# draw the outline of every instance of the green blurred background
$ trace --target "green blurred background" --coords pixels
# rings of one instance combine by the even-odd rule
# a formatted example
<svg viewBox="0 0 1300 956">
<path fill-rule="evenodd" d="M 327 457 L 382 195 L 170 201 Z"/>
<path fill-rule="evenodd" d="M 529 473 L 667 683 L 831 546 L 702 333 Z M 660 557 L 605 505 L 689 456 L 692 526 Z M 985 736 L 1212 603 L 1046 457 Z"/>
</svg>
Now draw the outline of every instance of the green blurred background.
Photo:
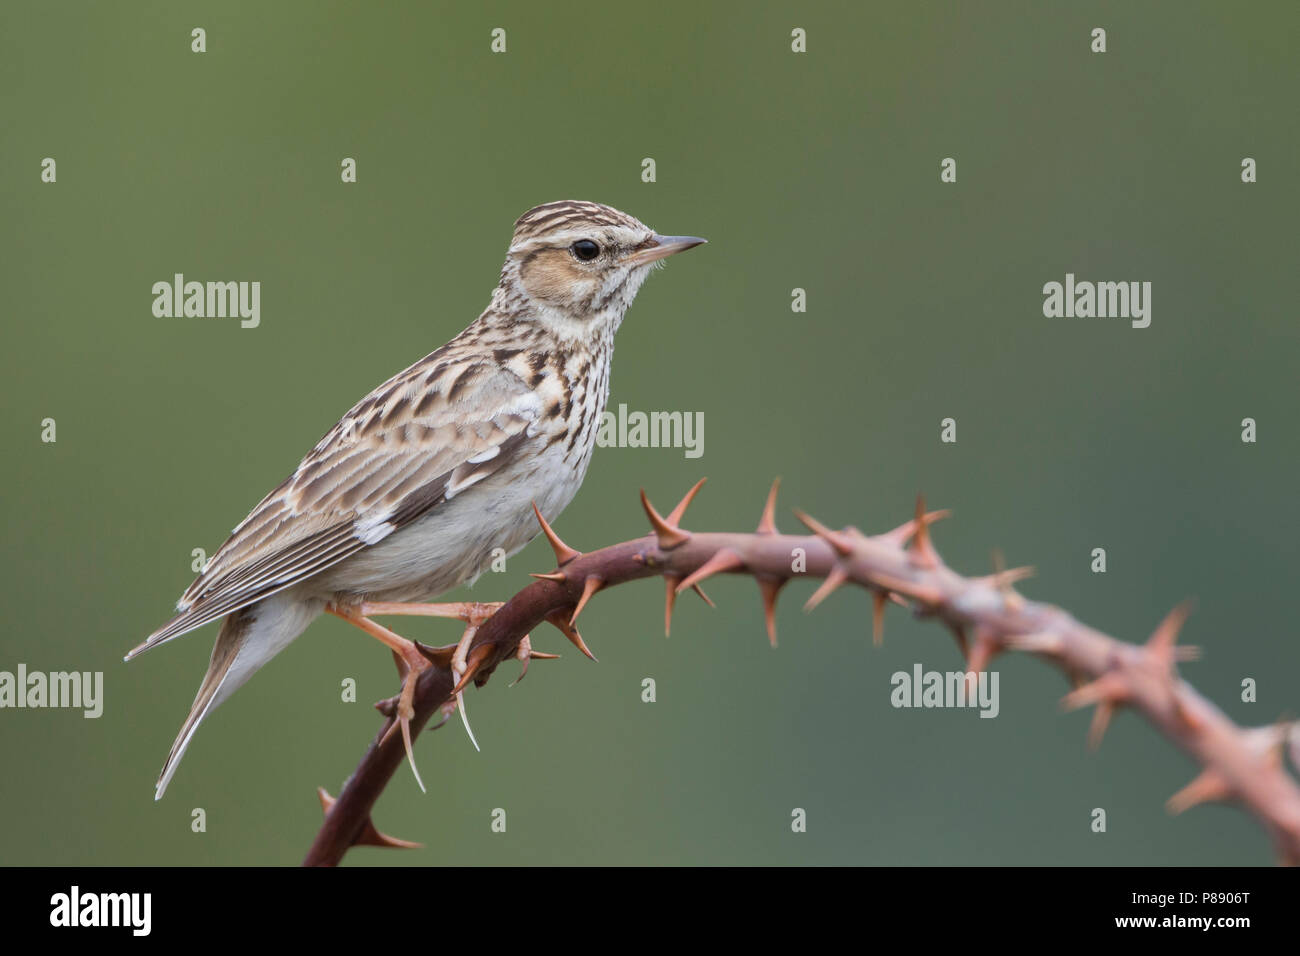
<svg viewBox="0 0 1300 956">
<path fill-rule="evenodd" d="M 1206 656 L 1182 672 L 1237 720 L 1258 725 L 1300 708 L 1300 648 L 1294 622 L 1297 325 L 1296 314 L 1296 3 L 716 4 L 659 0 L 651 4 L 5 3 L 0 14 L 3 348 L 3 669 L 104 671 L 106 712 L 0 710 L 0 863 L 282 864 L 300 861 L 320 821 L 313 788 L 339 789 L 380 722 L 368 704 L 397 689 L 388 653 L 336 619 L 321 620 L 205 723 L 161 804 L 152 783 L 207 664 L 212 626 L 125 666 L 121 655 L 168 616 L 198 546 L 210 551 L 357 397 L 458 332 L 487 304 L 515 217 L 536 203 L 572 197 L 612 203 L 662 230 L 711 240 L 649 280 L 620 332 L 610 406 L 705 413 L 704 458 L 669 449 L 601 449 L 558 530 L 583 550 L 645 533 L 637 488 L 666 508 L 701 474 L 711 478 L 689 522 L 698 528 L 750 529 L 773 475 L 783 475 L 782 526 L 796 504 L 828 522 L 882 530 L 907 518 L 917 491 L 955 512 L 936 539 L 956 569 L 986 572 L 992 547 L 1040 572 L 1021 589 L 1122 638 L 1140 641 L 1177 600 L 1200 599 L 1185 634 Z M 1064 679 L 1035 659 L 1000 658 L 1001 716 L 891 708 L 893 671 L 958 667 L 952 640 L 939 626 L 890 611 L 883 650 L 870 647 L 868 597 L 846 590 L 806 617 L 795 585 L 779 613 L 780 649 L 768 649 L 754 583 L 728 578 L 710 587 L 719 609 L 684 600 L 667 641 L 656 581 L 604 593 L 582 616 L 600 665 L 583 660 L 550 628 L 534 635 L 537 647 L 565 653 L 510 690 L 513 665 L 467 697 L 482 755 L 455 723 L 417 742 L 427 797 L 403 767 L 375 810 L 380 828 L 429 845 L 416 853 L 355 849 L 350 864 L 637 863 L 1268 864 L 1274 859 L 1263 831 L 1236 809 L 1209 806 L 1172 819 L 1162 805 L 1196 768 L 1134 715 L 1120 715 L 1098 755 L 1085 749 L 1086 715 L 1058 712 Z M 1152 281 L 1154 322 L 1043 318 L 1041 286 L 1069 272 L 1083 279 Z M 177 272 L 198 280 L 261 280 L 262 323 L 153 317 L 151 285 Z M 552 562 L 537 540 L 473 594 L 502 599 Z M 448 622 L 404 621 L 406 634 L 440 644 L 459 634 Z M 939 421 L 957 418 L 959 443 L 940 444 Z M 1089 52 L 1091 27 L 1108 29 L 1108 53 Z M 1089 573 L 1092 548 L 1107 548 L 1109 573 Z M 1243 677 L 1259 680 L 1259 703 L 1238 700 Z M 1259 161 L 1259 183 L 1240 182 L 1242 157 Z M 958 183 L 940 183 L 939 162 L 957 158 Z M 358 183 L 340 183 L 342 158 L 357 158 Z M 1245 416 L 1259 421 L 1258 444 L 1239 441 Z M 507 29 L 508 53 L 489 52 L 492 28 Z M 1091 808 L 1107 809 L 1108 833 L 1090 832 Z M 808 30 L 808 53 L 790 52 L 794 26 Z M 808 313 L 790 312 L 792 288 L 807 289 Z M 808 832 L 791 833 L 791 808 L 807 809 Z M 58 160 L 56 185 L 38 179 L 45 156 Z M 189 51 L 194 26 L 206 28 L 208 53 Z M 359 703 L 339 700 L 345 677 L 359 682 Z M 44 417 L 57 419 L 57 444 L 40 443 Z M 641 703 L 642 678 L 656 678 L 658 702 Z M 657 183 L 640 181 L 642 158 L 657 160 Z M 191 833 L 192 808 L 205 808 L 207 833 Z M 495 807 L 508 811 L 507 833 L 490 832 Z"/>
</svg>

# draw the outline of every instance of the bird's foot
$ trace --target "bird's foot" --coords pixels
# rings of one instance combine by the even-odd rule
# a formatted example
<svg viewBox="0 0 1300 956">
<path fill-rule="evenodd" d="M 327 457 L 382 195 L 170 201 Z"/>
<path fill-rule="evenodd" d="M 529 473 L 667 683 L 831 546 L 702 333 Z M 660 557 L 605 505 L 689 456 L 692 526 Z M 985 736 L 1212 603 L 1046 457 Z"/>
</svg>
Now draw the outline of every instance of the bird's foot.
<svg viewBox="0 0 1300 956">
<path fill-rule="evenodd" d="M 328 612 L 352 624 L 384 643 L 393 653 L 402 674 L 403 684 L 393 715 L 393 722 L 380 743 L 385 743 L 394 732 L 400 729 L 407 757 L 417 782 L 423 792 L 427 792 L 418 771 L 413 752 L 410 728 L 410 722 L 414 715 L 414 694 L 420 675 L 432 665 L 417 644 L 397 634 L 368 618 L 362 610 L 365 606 L 343 606 L 331 604 L 325 608 Z"/>
<path fill-rule="evenodd" d="M 513 687 L 526 676 L 530 660 L 534 659 L 551 660 L 558 659 L 559 655 L 533 651 L 530 636 L 526 634 L 521 640 L 516 650 L 515 658 L 521 663 L 521 669 L 517 678 L 509 686 Z"/>
<path fill-rule="evenodd" d="M 462 612 L 461 618 L 467 625 L 452 657 L 451 667 L 456 705 L 469 738 L 477 751 L 481 751 L 468 720 L 464 699 L 464 686 L 473 675 L 468 660 L 469 651 L 479 626 L 491 617 L 502 605 L 501 603 L 468 603 L 460 605 Z"/>
<path fill-rule="evenodd" d="M 476 668 L 471 668 L 468 659 L 469 651 L 478 628 L 492 616 L 503 605 L 499 602 L 410 603 L 399 602 L 364 602 L 356 609 L 360 615 L 404 615 L 454 618 L 465 622 L 466 627 L 452 658 L 453 697 L 446 706 L 453 706 L 458 709 L 470 740 L 477 752 L 481 750 L 467 718 L 464 700 L 464 688 Z"/>
<path fill-rule="evenodd" d="M 427 792 L 418 771 L 413 752 L 410 728 L 410 722 L 414 715 L 413 703 L 415 691 L 420 675 L 432 665 L 418 649 L 412 642 L 410 652 L 394 651 L 405 666 L 405 672 L 402 689 L 398 698 L 393 721 L 380 743 L 385 743 L 394 732 L 400 729 L 406 754 L 416 780 L 422 791 Z"/>
</svg>

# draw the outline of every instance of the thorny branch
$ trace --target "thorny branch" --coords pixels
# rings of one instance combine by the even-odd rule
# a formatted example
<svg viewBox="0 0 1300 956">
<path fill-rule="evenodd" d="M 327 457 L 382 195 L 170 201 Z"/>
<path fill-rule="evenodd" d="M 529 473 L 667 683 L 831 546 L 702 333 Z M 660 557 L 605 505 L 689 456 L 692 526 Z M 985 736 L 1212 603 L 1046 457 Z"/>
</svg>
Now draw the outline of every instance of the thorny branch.
<svg viewBox="0 0 1300 956">
<path fill-rule="evenodd" d="M 550 656 L 532 653 L 528 633 L 546 620 L 561 630 L 582 652 L 592 656 L 574 626 L 583 608 L 597 591 L 636 579 L 660 575 L 667 583 L 665 625 L 667 631 L 676 596 L 719 572 L 753 576 L 759 586 L 770 639 L 775 646 L 775 606 L 780 589 L 794 578 L 818 578 L 822 583 L 805 605 L 809 610 L 842 585 L 852 582 L 869 590 L 873 603 L 873 637 L 880 643 L 884 610 L 891 601 L 943 622 L 952 631 L 973 675 L 980 673 L 997 654 L 1010 649 L 1032 653 L 1059 667 L 1076 687 L 1062 699 L 1063 708 L 1095 707 L 1089 739 L 1097 747 L 1115 709 L 1130 706 L 1201 766 L 1201 773 L 1167 802 L 1174 814 L 1206 801 L 1234 801 L 1255 817 L 1270 835 L 1284 864 L 1300 864 L 1300 788 L 1285 767 L 1284 752 L 1290 737 L 1293 761 L 1300 761 L 1300 723 L 1242 729 L 1177 675 L 1175 662 L 1195 658 L 1195 649 L 1175 645 L 1188 607 L 1172 610 L 1143 645 L 1121 642 L 1084 625 L 1060 608 L 1024 599 L 1012 586 L 1031 572 L 1018 568 L 969 579 L 945 566 L 932 541 L 929 526 L 947 512 L 925 512 L 918 498 L 916 517 L 889 532 L 869 536 L 850 526 L 837 532 L 796 511 L 812 535 L 782 535 L 774 525 L 775 483 L 755 533 L 689 532 L 680 521 L 701 480 L 665 518 L 641 495 L 653 532 L 647 536 L 583 554 L 563 544 L 539 513 L 539 523 L 556 553 L 558 567 L 519 592 L 478 629 L 468 655 L 468 668 L 461 683 L 482 687 L 503 660 Z M 392 700 L 375 705 L 389 716 L 336 800 L 319 791 L 327 815 L 303 865 L 336 865 L 352 845 L 412 846 L 379 833 L 371 823 L 371 809 L 405 755 L 399 735 L 384 737 L 392 721 Z M 453 648 L 423 648 L 435 665 L 423 673 L 416 689 L 413 737 L 455 697 L 450 661 Z M 803 571 L 792 571 L 795 548 L 804 553 Z"/>
</svg>

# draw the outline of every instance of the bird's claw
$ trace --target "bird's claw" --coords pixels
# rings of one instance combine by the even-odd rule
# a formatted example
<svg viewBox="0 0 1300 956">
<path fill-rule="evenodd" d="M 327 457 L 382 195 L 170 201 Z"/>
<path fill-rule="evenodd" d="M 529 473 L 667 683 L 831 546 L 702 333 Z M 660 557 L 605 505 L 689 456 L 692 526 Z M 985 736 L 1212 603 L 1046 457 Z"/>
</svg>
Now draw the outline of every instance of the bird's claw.
<svg viewBox="0 0 1300 956">
<path fill-rule="evenodd" d="M 467 653 L 479 626 L 475 623 L 469 623 L 465 630 L 453 656 L 451 667 L 454 687 L 460 687 L 468 669 Z M 477 751 L 481 751 L 468 720 L 464 702 L 464 692 L 463 688 L 455 691 L 455 703 L 460 712 L 464 726 L 471 741 Z"/>
<path fill-rule="evenodd" d="M 391 723 L 380 744 L 385 743 L 393 733 L 400 729 L 406 754 L 416 780 L 422 792 L 427 792 L 419 773 L 414 756 L 410 728 L 410 723 L 414 715 L 414 695 L 420 674 L 432 665 L 413 645 L 412 653 L 402 655 L 407 668 L 401 692 L 396 701 Z"/>
</svg>

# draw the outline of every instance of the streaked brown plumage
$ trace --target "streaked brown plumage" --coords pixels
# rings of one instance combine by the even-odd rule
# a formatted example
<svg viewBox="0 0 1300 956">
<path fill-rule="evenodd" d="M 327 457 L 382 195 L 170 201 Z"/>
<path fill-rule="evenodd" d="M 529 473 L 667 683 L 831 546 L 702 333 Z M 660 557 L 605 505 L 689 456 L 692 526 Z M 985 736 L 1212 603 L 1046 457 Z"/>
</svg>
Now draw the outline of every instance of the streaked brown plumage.
<svg viewBox="0 0 1300 956">
<path fill-rule="evenodd" d="M 552 518 L 570 501 L 585 475 L 608 392 L 614 335 L 635 294 L 655 263 L 704 240 L 660 236 L 629 215 L 596 203 L 566 201 L 536 207 L 519 217 L 498 285 L 485 312 L 456 338 L 382 384 L 354 406 L 234 531 L 178 602 L 178 613 L 127 656 L 131 657 L 212 621 L 223 619 L 207 674 L 159 778 L 156 796 L 160 797 L 199 723 L 219 704 L 326 609 L 346 618 L 392 646 L 409 664 L 404 698 L 427 662 L 403 639 L 366 618 L 366 608 L 383 603 L 383 613 L 438 613 L 430 605 L 392 606 L 428 599 L 479 576 L 497 548 L 514 554 L 537 532 L 530 505 Z M 450 611 L 475 625 L 484 611 Z"/>
</svg>

